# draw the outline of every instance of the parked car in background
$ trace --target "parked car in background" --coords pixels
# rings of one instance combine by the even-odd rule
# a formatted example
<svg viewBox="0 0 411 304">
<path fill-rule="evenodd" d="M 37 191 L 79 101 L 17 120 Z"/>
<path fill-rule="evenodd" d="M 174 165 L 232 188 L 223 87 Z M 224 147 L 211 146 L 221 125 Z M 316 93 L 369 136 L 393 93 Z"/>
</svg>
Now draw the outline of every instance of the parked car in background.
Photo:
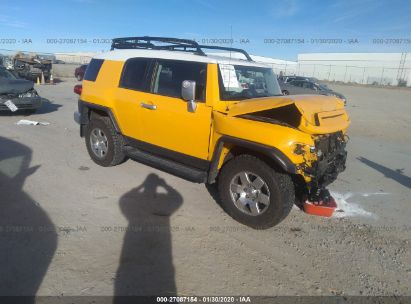
<svg viewBox="0 0 411 304">
<path fill-rule="evenodd" d="M 82 66 L 76 68 L 75 71 L 74 76 L 75 74 L 75 76 L 78 81 L 82 81 L 84 77 L 85 72 L 87 68 L 87 66 L 85 63 L 84 65 L 80 65 Z"/>
<path fill-rule="evenodd" d="M 12 106 L 16 106 L 18 110 L 23 110 L 30 113 L 34 112 L 41 106 L 42 102 L 40 97 L 34 88 L 34 82 L 28 80 L 22 79 L 17 78 L 14 74 L 4 68 L 0 67 L 0 111 L 11 111 L 9 107 L 11 102 Z M 9 106 L 6 105 L 8 101 Z"/>
<path fill-rule="evenodd" d="M 51 73 L 52 67 L 52 60 L 46 59 L 41 56 L 34 54 L 35 55 L 25 54 L 20 52 L 12 57 L 12 65 L 11 67 L 18 76 L 25 79 L 33 81 L 40 79 L 44 76 L 45 82 L 49 81 Z"/>
<path fill-rule="evenodd" d="M 278 77 L 278 80 L 279 82 L 288 83 L 295 80 L 303 80 L 310 81 L 318 83 L 320 83 L 320 82 L 317 78 L 313 77 L 297 76 L 286 76 L 282 75 Z"/>
<path fill-rule="evenodd" d="M 320 83 L 309 80 L 294 80 L 287 83 L 283 82 L 279 82 L 281 89 L 282 93 L 285 95 L 314 94 L 332 96 L 338 97 L 344 101 L 344 104 L 346 104 L 346 100 L 345 96 L 339 93 L 332 90 L 325 84 Z"/>
</svg>

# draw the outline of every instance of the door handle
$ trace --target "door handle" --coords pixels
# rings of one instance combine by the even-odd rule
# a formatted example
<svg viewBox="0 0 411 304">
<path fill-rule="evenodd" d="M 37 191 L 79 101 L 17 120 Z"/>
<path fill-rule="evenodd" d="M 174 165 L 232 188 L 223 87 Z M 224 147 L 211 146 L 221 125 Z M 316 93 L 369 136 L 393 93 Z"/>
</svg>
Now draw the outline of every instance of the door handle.
<svg viewBox="0 0 411 304">
<path fill-rule="evenodd" d="M 142 102 L 140 105 L 141 107 L 151 110 L 155 110 L 157 109 L 156 105 L 148 104 Z"/>
</svg>

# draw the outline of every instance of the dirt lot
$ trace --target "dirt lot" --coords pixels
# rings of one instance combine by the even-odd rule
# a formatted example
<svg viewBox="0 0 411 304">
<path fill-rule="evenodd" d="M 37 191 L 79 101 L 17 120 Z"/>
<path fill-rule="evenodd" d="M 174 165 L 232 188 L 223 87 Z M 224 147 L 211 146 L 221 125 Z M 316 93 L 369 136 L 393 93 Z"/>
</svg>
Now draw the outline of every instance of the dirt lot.
<svg viewBox="0 0 411 304">
<path fill-rule="evenodd" d="M 101 295 L 148 294 L 217 295 L 411 295 L 410 205 L 411 189 L 411 92 L 407 90 L 332 86 L 348 98 L 348 109 L 352 118 L 347 169 L 331 187 L 341 209 L 333 218 L 328 219 L 307 215 L 295 208 L 283 223 L 270 230 L 256 231 L 238 224 L 223 212 L 204 185 L 194 184 L 132 161 L 113 168 L 101 168 L 91 161 L 72 117 L 77 105 L 77 97 L 72 91 L 75 81 L 67 80 L 54 86 L 40 86 L 37 91 L 49 101 L 43 109 L 29 117 L 10 115 L 0 115 L 0 204 L 1 212 L 0 295 L 34 294 L 37 290 L 39 295 Z M 49 126 L 16 126 L 16 122 L 23 118 L 49 122 Z"/>
</svg>

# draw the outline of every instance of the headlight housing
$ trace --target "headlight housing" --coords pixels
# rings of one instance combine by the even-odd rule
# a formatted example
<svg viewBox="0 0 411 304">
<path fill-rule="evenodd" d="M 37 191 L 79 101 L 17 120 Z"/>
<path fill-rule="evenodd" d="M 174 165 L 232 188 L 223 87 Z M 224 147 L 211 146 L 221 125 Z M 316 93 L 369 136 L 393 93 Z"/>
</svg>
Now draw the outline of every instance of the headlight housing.
<svg viewBox="0 0 411 304">
<path fill-rule="evenodd" d="M 293 153 L 297 155 L 303 155 L 309 151 L 311 153 L 315 153 L 316 149 L 316 147 L 315 146 L 311 146 L 307 144 L 303 143 L 294 143 L 293 148 Z"/>
<path fill-rule="evenodd" d="M 24 93 L 19 94 L 18 97 L 20 98 L 31 97 L 35 97 L 39 95 L 37 94 L 36 90 L 33 89 Z"/>
</svg>

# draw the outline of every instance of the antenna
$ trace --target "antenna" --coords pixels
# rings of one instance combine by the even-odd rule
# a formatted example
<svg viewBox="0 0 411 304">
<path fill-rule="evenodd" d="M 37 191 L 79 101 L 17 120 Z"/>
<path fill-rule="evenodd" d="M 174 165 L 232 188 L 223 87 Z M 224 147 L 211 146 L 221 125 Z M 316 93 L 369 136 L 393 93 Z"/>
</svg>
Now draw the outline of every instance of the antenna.
<svg viewBox="0 0 411 304">
<path fill-rule="evenodd" d="M 230 25 L 230 46 L 232 49 L 233 42 L 232 25 Z M 231 66 L 232 54 L 231 49 L 229 52 L 230 56 L 229 54 L 229 63 Z M 231 80 L 231 72 L 229 72 L 229 85 L 228 90 L 230 90 Z M 229 109 L 229 104 L 227 100 L 226 102 L 226 111 L 230 110 Z"/>
<path fill-rule="evenodd" d="M 232 25 L 230 25 L 230 45 L 232 49 L 233 43 L 233 36 L 232 29 Z M 230 49 L 230 51 L 230 64 L 231 62 L 231 55 L 232 53 Z"/>
</svg>

